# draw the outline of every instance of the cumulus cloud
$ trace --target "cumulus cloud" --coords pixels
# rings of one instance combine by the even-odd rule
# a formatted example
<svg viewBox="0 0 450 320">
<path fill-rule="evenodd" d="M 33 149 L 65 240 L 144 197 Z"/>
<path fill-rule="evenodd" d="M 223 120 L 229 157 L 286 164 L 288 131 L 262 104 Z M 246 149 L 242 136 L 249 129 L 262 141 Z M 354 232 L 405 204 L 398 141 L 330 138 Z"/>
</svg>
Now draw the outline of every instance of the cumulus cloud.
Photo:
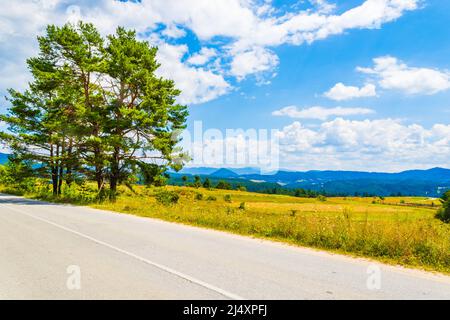
<svg viewBox="0 0 450 320">
<path fill-rule="evenodd" d="M 366 97 L 372 97 L 376 96 L 376 89 L 375 85 L 371 84 L 367 84 L 360 88 L 353 86 L 347 86 L 342 83 L 338 83 L 328 91 L 323 94 L 328 98 L 337 101 L 349 100 L 352 99 Z"/>
<path fill-rule="evenodd" d="M 0 17 L 0 59 L 22 66 L 26 58 L 36 53 L 36 35 L 41 34 L 47 24 L 51 23 L 60 25 L 66 22 L 81 19 L 95 24 L 103 34 L 110 33 L 119 25 L 137 30 L 144 39 L 150 32 L 159 32 L 161 37 L 180 40 L 188 30 L 195 34 L 201 43 L 219 38 L 223 41 L 216 45 L 221 65 L 211 73 L 212 67 L 207 65 L 218 63 L 205 51 L 180 61 L 184 67 L 174 67 L 172 71 L 188 73 L 180 75 L 171 75 L 172 78 L 187 78 L 195 74 L 195 79 L 207 79 L 207 81 L 199 80 L 193 89 L 200 91 L 189 95 L 195 98 L 190 103 L 212 99 L 226 93 L 223 77 L 229 77 L 241 80 L 254 74 L 261 83 L 262 74 L 267 73 L 272 76 L 280 60 L 272 49 L 283 44 L 299 45 L 305 42 L 309 43 L 333 35 L 341 34 L 350 29 L 371 28 L 378 28 L 383 24 L 399 18 L 408 11 L 418 9 L 419 0 L 366 0 L 361 4 L 339 14 L 334 14 L 334 6 L 327 1 L 321 0 L 310 0 L 316 5 L 309 8 L 294 7 L 285 12 L 280 12 L 268 1 L 230 0 L 201 0 L 195 1 L 173 0 L 147 0 L 135 1 L 101 0 L 94 1 L 40 0 L 25 0 L 3 2 Z M 212 94 L 208 88 L 212 85 L 223 88 Z M 10 78 L 17 77 L 19 81 L 24 75 L 12 74 Z M 172 62 L 179 66 L 180 60 Z M 13 59 L 6 59 L 9 54 Z M 206 96 L 200 97 L 203 92 Z"/>
<path fill-rule="evenodd" d="M 326 20 L 307 40 L 323 39 L 331 35 L 339 34 L 349 29 L 374 28 L 379 28 L 384 23 L 392 21 L 403 15 L 405 11 L 416 10 L 418 7 L 419 0 L 367 0 L 359 6 L 349 10 L 340 15 L 336 15 L 328 16 Z"/>
<path fill-rule="evenodd" d="M 314 119 L 325 120 L 330 117 L 337 116 L 365 115 L 374 113 L 373 109 L 363 108 L 342 108 L 344 107 L 325 108 L 320 106 L 316 106 L 308 108 L 303 109 L 299 109 L 295 106 L 288 106 L 278 110 L 274 111 L 271 115 L 280 116 L 287 116 L 291 118 L 306 119 Z"/>
<path fill-rule="evenodd" d="M 198 65 L 196 66 L 204 65 L 217 55 L 217 51 L 213 48 L 211 48 L 203 47 L 199 52 L 193 55 L 188 59 L 188 63 L 192 65 Z"/>
<path fill-rule="evenodd" d="M 186 35 L 186 31 L 181 28 L 177 27 L 176 25 L 170 24 L 162 31 L 162 34 L 168 37 L 173 38 L 181 38 L 185 36 Z"/>
<path fill-rule="evenodd" d="M 418 168 L 428 168 L 432 166 L 448 167 L 448 160 L 450 156 L 450 125 L 437 124 L 428 129 L 416 124 L 405 125 L 401 121 L 393 119 L 386 119 L 355 121 L 338 118 L 334 120 L 322 123 L 318 128 L 308 128 L 299 122 L 295 122 L 283 128 L 279 133 L 281 148 L 281 155 L 285 162 L 297 163 L 297 169 L 307 168 L 314 164 L 314 168 L 321 169 L 383 170 L 392 171 L 401 170 L 413 167 Z"/>
<path fill-rule="evenodd" d="M 177 86 L 182 92 L 179 101 L 186 104 L 196 104 L 206 102 L 214 99 L 228 92 L 231 88 L 230 84 L 225 80 L 223 76 L 212 71 L 201 68 L 192 67 L 182 62 L 183 58 L 188 52 L 187 46 L 183 45 L 170 45 L 166 43 L 160 43 L 157 59 L 161 62 L 161 66 L 157 71 L 158 75 L 174 80 Z"/>
<path fill-rule="evenodd" d="M 450 72 L 427 68 L 410 67 L 396 58 L 389 56 L 384 56 L 373 59 L 374 65 L 372 68 L 368 68 L 358 67 L 357 70 L 363 73 L 376 77 L 381 87 L 385 89 L 399 90 L 408 94 L 423 94 L 430 95 L 450 89 Z"/>
<path fill-rule="evenodd" d="M 239 80 L 244 79 L 247 75 L 251 74 L 255 74 L 271 70 L 278 65 L 279 61 L 278 57 L 272 52 L 266 49 L 259 47 L 247 51 L 236 53 L 231 64 L 231 74 Z"/>
</svg>

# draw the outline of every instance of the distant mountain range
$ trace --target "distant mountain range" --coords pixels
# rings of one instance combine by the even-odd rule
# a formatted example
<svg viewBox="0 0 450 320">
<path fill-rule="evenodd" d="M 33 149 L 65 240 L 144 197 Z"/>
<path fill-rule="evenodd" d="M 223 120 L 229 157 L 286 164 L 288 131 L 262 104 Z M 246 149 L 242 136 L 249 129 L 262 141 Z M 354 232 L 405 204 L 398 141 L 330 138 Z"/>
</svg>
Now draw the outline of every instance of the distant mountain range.
<svg viewBox="0 0 450 320">
<path fill-rule="evenodd" d="M 8 161 L 8 157 L 9 155 L 8 154 L 0 153 L 0 165 L 5 163 Z"/>
<path fill-rule="evenodd" d="M 253 189 L 281 187 L 291 189 L 299 188 L 341 195 L 377 195 L 384 196 L 401 194 L 406 195 L 437 197 L 445 190 L 450 188 L 450 169 L 436 168 L 425 170 L 410 170 L 397 173 L 346 171 L 308 171 L 304 172 L 286 171 L 279 171 L 274 174 L 260 174 L 258 168 L 243 168 L 239 169 L 229 168 L 184 168 L 180 173 L 172 173 L 173 178 L 180 175 L 201 175 L 216 179 L 224 179 L 231 183 L 249 185 Z M 260 184 L 262 188 L 259 188 L 254 184 Z"/>
<path fill-rule="evenodd" d="M 312 182 L 312 181 L 320 183 L 339 180 L 358 180 L 362 179 L 373 180 L 391 181 L 406 180 L 437 181 L 450 181 L 450 169 L 436 168 L 426 170 L 412 170 L 395 173 L 364 172 L 352 171 L 316 171 L 298 172 L 280 171 L 272 175 L 243 175 L 244 178 L 249 179 L 262 179 L 269 182 L 276 182 L 288 184 L 297 183 Z"/>
<path fill-rule="evenodd" d="M 186 167 L 178 172 L 182 174 L 197 175 L 209 175 L 214 174 L 217 176 L 221 176 L 222 174 L 229 175 L 243 175 L 260 174 L 260 169 L 258 168 L 247 167 L 241 168 L 222 168 L 200 167 Z"/>
<path fill-rule="evenodd" d="M 191 176 L 197 175 L 210 178 L 213 184 L 223 179 L 235 186 L 240 185 L 246 186 L 249 191 L 265 191 L 278 188 L 295 189 L 299 188 L 323 192 L 336 195 L 374 195 L 385 196 L 402 194 L 418 196 L 439 197 L 445 190 L 450 189 L 450 169 L 434 168 L 427 170 L 410 170 L 397 173 L 346 171 L 308 171 L 304 172 L 292 171 L 279 171 L 274 174 L 261 174 L 259 168 L 233 168 L 185 167 L 178 173 L 170 172 L 172 184 L 182 184 L 182 175 Z M 8 154 L 0 153 L 0 164 L 6 163 L 8 159 Z"/>
</svg>

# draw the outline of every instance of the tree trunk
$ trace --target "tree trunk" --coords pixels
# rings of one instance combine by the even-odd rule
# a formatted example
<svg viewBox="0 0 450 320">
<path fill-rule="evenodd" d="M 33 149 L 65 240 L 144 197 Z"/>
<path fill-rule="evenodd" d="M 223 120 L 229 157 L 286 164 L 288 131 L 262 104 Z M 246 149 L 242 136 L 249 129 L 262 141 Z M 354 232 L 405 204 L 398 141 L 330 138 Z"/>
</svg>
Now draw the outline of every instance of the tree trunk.
<svg viewBox="0 0 450 320">
<path fill-rule="evenodd" d="M 73 182 L 72 171 L 72 165 L 73 157 L 72 153 L 73 147 L 73 142 L 72 137 L 69 141 L 69 145 L 67 149 L 67 153 L 66 170 L 66 176 L 65 178 L 67 186 L 70 187 L 72 182 Z"/>
<path fill-rule="evenodd" d="M 62 144 L 60 148 L 58 163 L 58 192 L 57 190 L 58 195 L 61 195 L 62 193 L 62 185 L 64 177 L 64 165 L 65 159 L 64 161 L 65 153 L 65 138 L 63 138 Z"/>
<path fill-rule="evenodd" d="M 111 164 L 110 185 L 110 199 L 113 199 L 112 200 L 116 198 L 117 187 L 120 177 L 119 160 L 120 150 L 117 146 L 116 148 L 115 146 Z"/>
<path fill-rule="evenodd" d="M 58 171 L 55 163 L 54 156 L 54 148 L 53 143 L 50 148 L 51 168 L 52 189 L 54 197 L 55 196 L 57 196 L 58 192 Z"/>
<path fill-rule="evenodd" d="M 103 179 L 102 168 L 100 166 L 96 165 L 95 170 L 95 176 L 97 184 L 98 190 L 100 191 L 103 185 Z"/>
<path fill-rule="evenodd" d="M 64 168 L 62 164 L 60 164 L 59 169 L 59 173 L 58 190 L 58 195 L 61 195 L 62 193 L 62 186 L 63 180 Z"/>
</svg>

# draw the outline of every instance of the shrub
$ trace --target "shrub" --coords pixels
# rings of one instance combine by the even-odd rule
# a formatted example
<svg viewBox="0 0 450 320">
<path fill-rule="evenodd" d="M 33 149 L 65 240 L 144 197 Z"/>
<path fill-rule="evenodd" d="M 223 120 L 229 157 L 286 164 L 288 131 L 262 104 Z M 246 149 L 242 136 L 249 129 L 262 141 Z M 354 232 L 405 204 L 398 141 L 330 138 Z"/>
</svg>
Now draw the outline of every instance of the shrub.
<svg viewBox="0 0 450 320">
<path fill-rule="evenodd" d="M 450 223 L 450 199 L 443 203 L 443 208 L 440 209 L 437 214 L 436 217 L 442 221 L 446 223 Z"/>
<path fill-rule="evenodd" d="M 158 202 L 166 206 L 170 205 L 177 204 L 179 200 L 179 195 L 177 192 L 173 191 L 168 191 L 164 190 L 159 192 L 155 195 L 157 202 Z"/>
<path fill-rule="evenodd" d="M 327 201 L 327 198 L 325 196 L 321 195 L 320 195 L 316 198 L 320 201 L 323 202 Z"/>
<path fill-rule="evenodd" d="M 447 191 L 443 193 L 442 198 L 442 200 L 447 201 L 449 201 L 450 199 L 450 190 L 447 190 Z"/>
<path fill-rule="evenodd" d="M 236 211 L 232 208 L 228 207 L 226 209 L 226 214 L 229 215 L 235 212 Z"/>
<path fill-rule="evenodd" d="M 297 210 L 291 210 L 291 214 L 290 215 L 291 217 L 295 217 L 297 213 Z"/>
<path fill-rule="evenodd" d="M 204 182 L 203 183 L 203 187 L 209 189 L 211 188 L 211 183 L 209 179 L 210 178 L 206 178 Z"/>
<path fill-rule="evenodd" d="M 198 193 L 195 195 L 195 199 L 198 200 L 203 200 L 203 194 L 202 193 Z"/>
<path fill-rule="evenodd" d="M 226 194 L 225 196 L 224 194 L 224 201 L 227 202 L 231 203 L 232 199 L 230 194 Z"/>
<path fill-rule="evenodd" d="M 443 203 L 443 207 L 437 212 L 436 217 L 446 223 L 450 223 L 450 190 L 449 190 L 445 192 L 444 193 L 441 198 L 441 202 Z"/>
<path fill-rule="evenodd" d="M 242 210 L 246 210 L 246 206 L 245 202 L 241 202 L 239 206 L 239 209 Z"/>
<path fill-rule="evenodd" d="M 227 182 L 223 181 L 219 181 L 217 185 L 216 186 L 217 189 L 231 190 L 232 188 L 231 184 Z"/>
<path fill-rule="evenodd" d="M 209 197 L 208 195 L 207 201 L 215 201 L 218 199 L 214 196 L 210 195 Z"/>
</svg>

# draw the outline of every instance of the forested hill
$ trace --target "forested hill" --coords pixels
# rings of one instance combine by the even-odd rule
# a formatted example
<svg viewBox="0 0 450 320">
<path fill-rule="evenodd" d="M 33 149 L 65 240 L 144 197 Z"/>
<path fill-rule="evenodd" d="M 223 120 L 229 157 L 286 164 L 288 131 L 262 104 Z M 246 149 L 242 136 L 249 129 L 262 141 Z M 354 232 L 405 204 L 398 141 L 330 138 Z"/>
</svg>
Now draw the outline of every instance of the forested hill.
<svg viewBox="0 0 450 320">
<path fill-rule="evenodd" d="M 304 189 L 339 195 L 378 195 L 382 196 L 397 195 L 407 195 L 437 197 L 441 195 L 444 190 L 450 189 L 450 169 L 436 168 L 425 170 L 412 170 L 395 173 L 371 172 L 343 171 L 310 171 L 304 172 L 282 171 L 272 174 L 252 174 L 240 173 L 255 170 L 250 168 L 238 171 L 232 168 L 225 169 L 199 168 L 184 168 L 181 173 L 176 174 L 172 173 L 172 182 L 179 181 L 180 176 L 185 175 L 189 176 L 198 175 L 215 180 L 225 180 L 233 184 L 246 186 L 251 191 L 258 191 L 277 188 L 294 189 Z"/>
</svg>

